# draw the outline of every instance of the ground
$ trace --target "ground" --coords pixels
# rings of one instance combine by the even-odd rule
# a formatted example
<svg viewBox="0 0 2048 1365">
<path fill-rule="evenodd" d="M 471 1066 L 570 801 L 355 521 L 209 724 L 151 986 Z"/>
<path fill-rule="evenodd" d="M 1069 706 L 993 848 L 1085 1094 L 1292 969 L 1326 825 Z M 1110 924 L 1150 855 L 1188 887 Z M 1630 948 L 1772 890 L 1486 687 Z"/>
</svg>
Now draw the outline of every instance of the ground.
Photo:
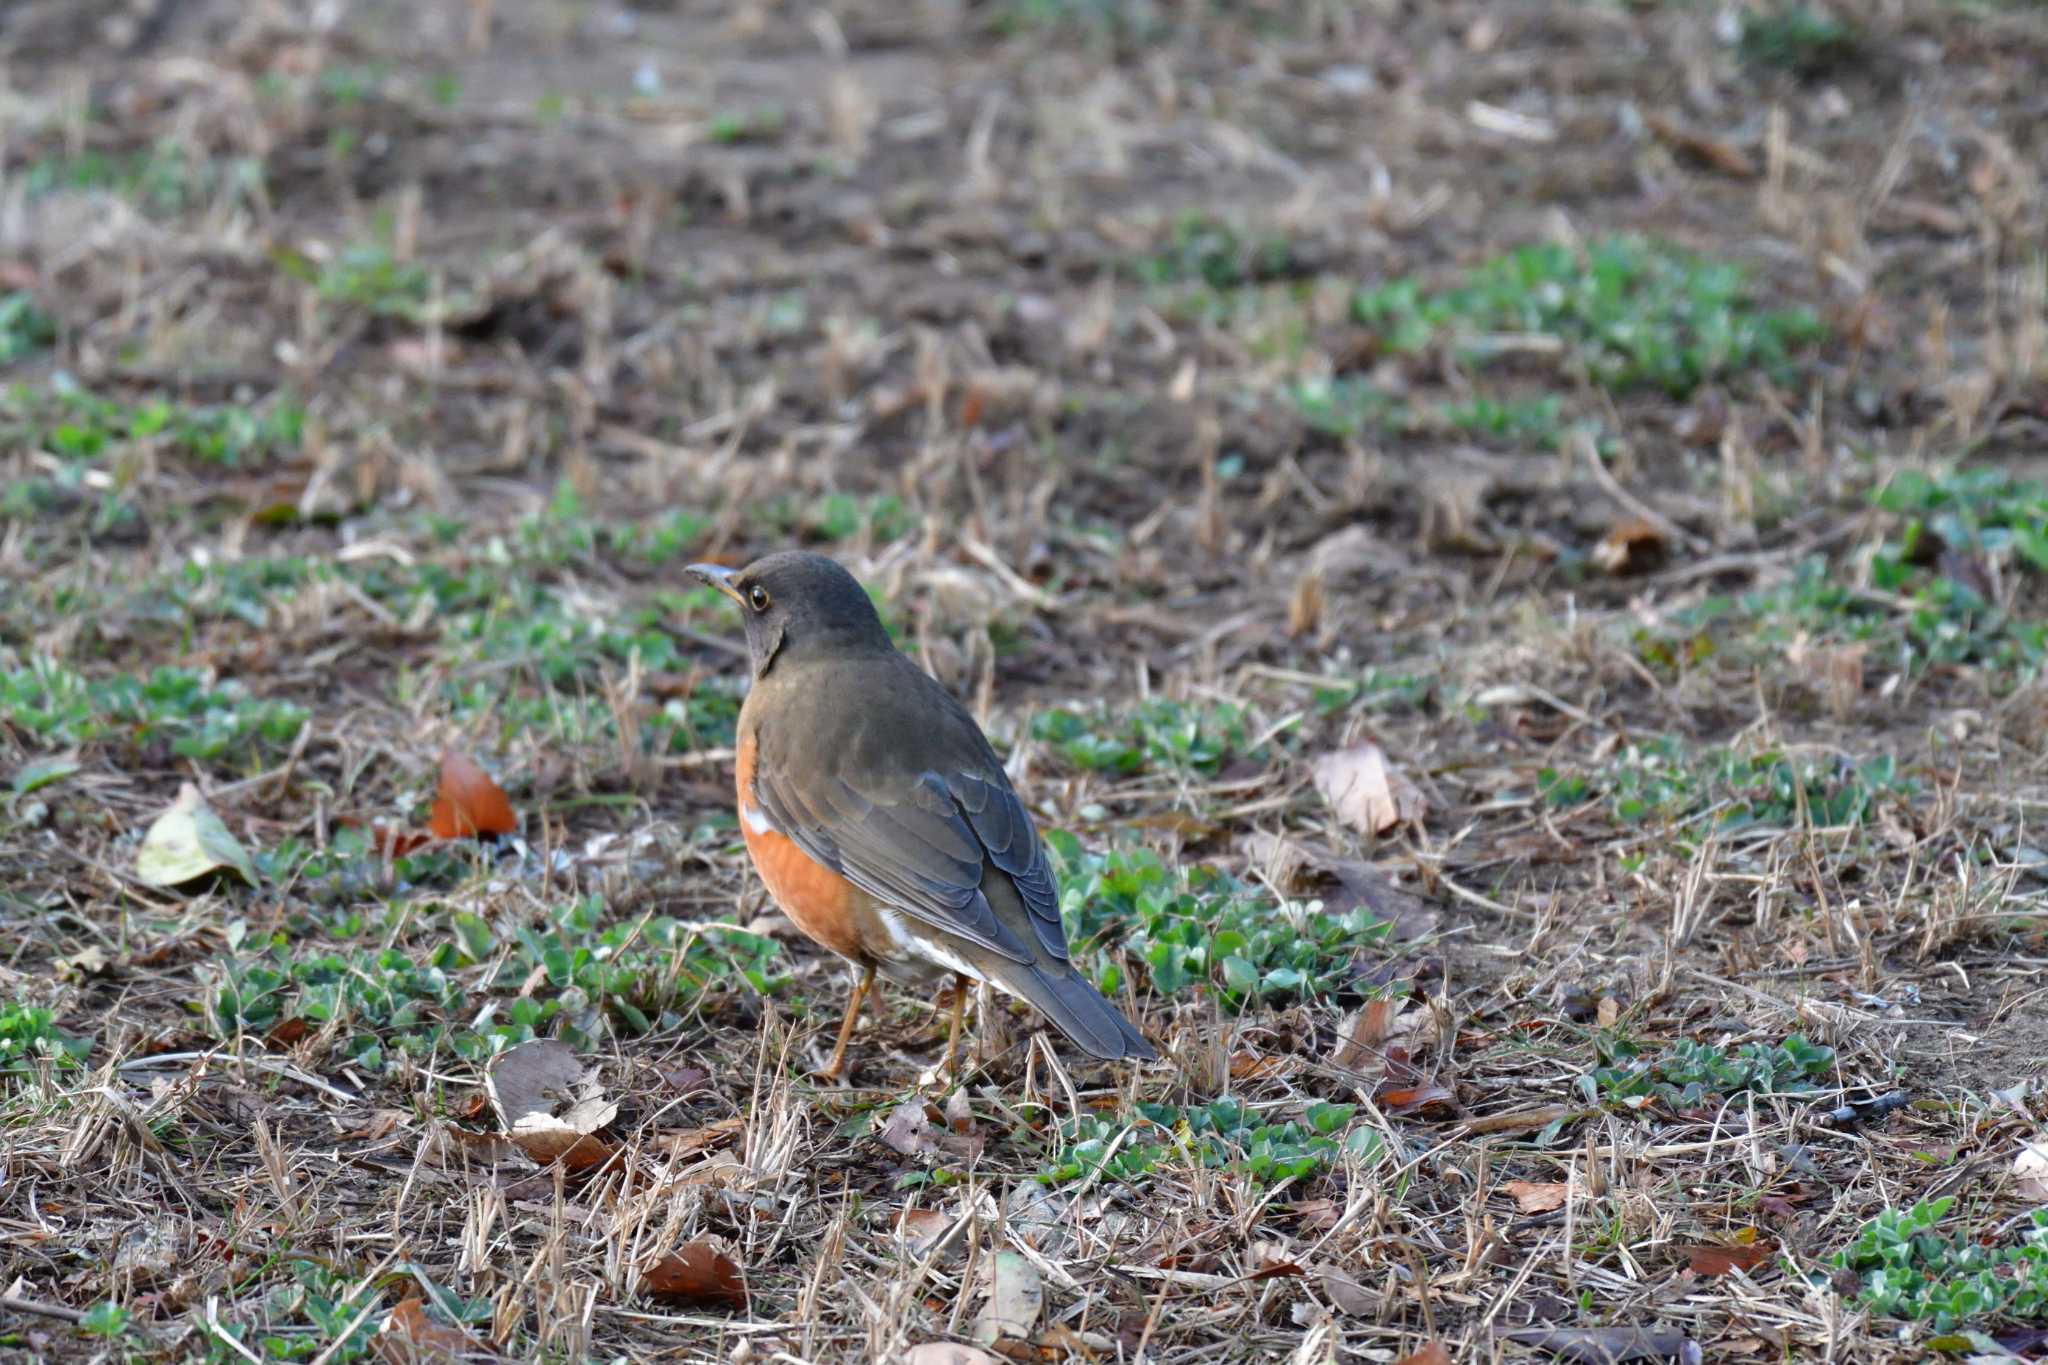
<svg viewBox="0 0 2048 1365">
<path fill-rule="evenodd" d="M 2031 1157 L 2042 1082 L 2048 612 L 2048 212 L 2048 17 L 2029 3 L 936 0 L 785 4 L 26 0 L 0 14 L 7 135 L 0 158 L 0 1354 L 10 1359 L 1198 1360 L 1887 1359 L 2035 1353 L 2048 1307 L 2048 1159 Z M 898 640 L 981 717 L 1055 850 L 1076 959 L 1167 1054 L 1147 1067 L 1093 1064 L 1008 1001 L 975 1001 L 973 1067 L 940 1077 L 945 1004 L 893 990 L 856 1037 L 847 1085 L 817 1082 L 850 982 L 763 899 L 730 808 L 732 724 L 746 683 L 737 615 L 681 570 L 794 545 L 835 554 L 867 582 Z M 548 1132 L 503 1132 L 538 1084 Z"/>
</svg>

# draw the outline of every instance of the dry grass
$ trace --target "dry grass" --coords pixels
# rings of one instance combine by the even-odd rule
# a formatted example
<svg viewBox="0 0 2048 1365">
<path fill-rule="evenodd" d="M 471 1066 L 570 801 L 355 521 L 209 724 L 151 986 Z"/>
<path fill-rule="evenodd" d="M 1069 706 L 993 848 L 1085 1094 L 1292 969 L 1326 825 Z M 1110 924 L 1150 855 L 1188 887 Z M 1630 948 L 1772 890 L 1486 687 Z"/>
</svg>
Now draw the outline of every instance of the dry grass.
<svg viewBox="0 0 2048 1365">
<path fill-rule="evenodd" d="M 1935 1324 L 1888 1315 L 1834 1259 L 1878 1212 L 1954 1195 L 1945 1230 L 2008 1247 L 2043 1193 L 2012 1170 L 2040 1106 L 2044 591 L 2048 329 L 2039 83 L 2048 30 L 2027 6 L 1837 2 L 1854 57 L 1760 4 L 1741 42 L 1712 7 L 1578 3 L 576 5 L 528 0 L 328 5 L 24 3 L 0 17 L 0 364 L 0 775 L 0 1352 L 29 1358 L 798 1360 L 913 1359 L 1441 1359 L 1924 1359 Z M 735 624 L 678 569 L 799 542 L 838 554 L 873 586 L 905 645 L 982 715 L 1046 828 L 1070 833 L 1076 933 L 1169 1061 L 1141 1070 L 1085 1065 L 1027 1016 L 981 1001 L 975 1071 L 919 1090 L 945 1016 L 896 992 L 857 1040 L 853 1087 L 816 1087 L 846 983 L 763 902 L 728 808 Z M 488 1052 L 537 1034 L 574 1042 L 619 1107 L 588 1162 L 540 1165 L 504 1137 L 483 1098 Z M 191 781 L 258 861 L 259 883 L 161 890 L 135 874 L 144 829 Z M 480 757 L 523 820 L 507 846 L 409 849 L 448 745 Z M 1370 739 L 1415 786 L 1427 814 L 1372 840 L 1334 817 L 1310 776 L 1317 756 Z M 1959 1324 L 2025 1355 L 2031 1317 L 1987 1308 Z M 1371 935 L 1311 916 L 1309 901 L 1393 925 Z M 1589 262 L 1641 279 L 1604 303 Z M 1164 953 L 1185 927 L 1212 955 Z"/>
</svg>

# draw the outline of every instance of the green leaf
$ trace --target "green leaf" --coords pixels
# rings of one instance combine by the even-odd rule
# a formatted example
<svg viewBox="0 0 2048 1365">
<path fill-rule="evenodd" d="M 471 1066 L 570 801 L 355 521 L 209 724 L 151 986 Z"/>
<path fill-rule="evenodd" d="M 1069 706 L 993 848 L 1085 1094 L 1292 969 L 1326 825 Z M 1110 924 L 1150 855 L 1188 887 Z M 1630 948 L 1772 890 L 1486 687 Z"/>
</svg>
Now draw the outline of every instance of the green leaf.
<svg viewBox="0 0 2048 1365">
<path fill-rule="evenodd" d="M 27 761 L 17 768 L 12 783 L 13 794 L 17 799 L 41 788 L 58 782 L 82 770 L 82 765 L 68 755 Z"/>
<path fill-rule="evenodd" d="M 1241 993 L 1249 992 L 1256 987 L 1260 976 L 1255 966 L 1244 959 L 1233 955 L 1223 958 L 1222 968 L 1225 984 L 1231 991 Z"/>
</svg>

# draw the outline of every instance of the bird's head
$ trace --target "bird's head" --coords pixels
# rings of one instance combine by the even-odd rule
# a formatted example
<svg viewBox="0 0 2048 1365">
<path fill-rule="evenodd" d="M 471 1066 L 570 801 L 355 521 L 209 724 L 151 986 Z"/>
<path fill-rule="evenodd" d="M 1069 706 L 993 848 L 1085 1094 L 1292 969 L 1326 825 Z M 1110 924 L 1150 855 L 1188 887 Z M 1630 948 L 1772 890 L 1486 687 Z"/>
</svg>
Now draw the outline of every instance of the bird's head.
<svg viewBox="0 0 2048 1365">
<path fill-rule="evenodd" d="M 809 552 L 787 551 L 768 555 L 738 570 L 707 563 L 689 565 L 687 572 L 731 598 L 741 609 L 754 676 L 763 676 L 778 659 L 825 657 L 894 648 L 870 598 L 857 580 L 833 559 Z"/>
</svg>

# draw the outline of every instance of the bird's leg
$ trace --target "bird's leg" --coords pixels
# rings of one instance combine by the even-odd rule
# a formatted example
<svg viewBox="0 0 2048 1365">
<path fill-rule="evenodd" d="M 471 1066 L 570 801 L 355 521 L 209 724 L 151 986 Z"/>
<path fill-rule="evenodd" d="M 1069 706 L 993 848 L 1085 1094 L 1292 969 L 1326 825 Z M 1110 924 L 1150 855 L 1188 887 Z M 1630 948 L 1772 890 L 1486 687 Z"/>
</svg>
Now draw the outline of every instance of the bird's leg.
<svg viewBox="0 0 2048 1365">
<path fill-rule="evenodd" d="M 858 1019 L 863 1000 L 876 991 L 875 984 L 876 968 L 871 964 L 864 969 L 861 977 L 853 989 L 830 1061 L 825 1069 L 819 1073 L 820 1078 L 835 1083 L 839 1080 L 844 1068 L 846 1050 Z"/>
<path fill-rule="evenodd" d="M 950 1076 L 957 1076 L 956 1062 L 966 1000 L 970 989 L 969 978 L 964 975 L 956 973 L 954 985 L 947 1046 L 940 1070 Z"/>
</svg>

